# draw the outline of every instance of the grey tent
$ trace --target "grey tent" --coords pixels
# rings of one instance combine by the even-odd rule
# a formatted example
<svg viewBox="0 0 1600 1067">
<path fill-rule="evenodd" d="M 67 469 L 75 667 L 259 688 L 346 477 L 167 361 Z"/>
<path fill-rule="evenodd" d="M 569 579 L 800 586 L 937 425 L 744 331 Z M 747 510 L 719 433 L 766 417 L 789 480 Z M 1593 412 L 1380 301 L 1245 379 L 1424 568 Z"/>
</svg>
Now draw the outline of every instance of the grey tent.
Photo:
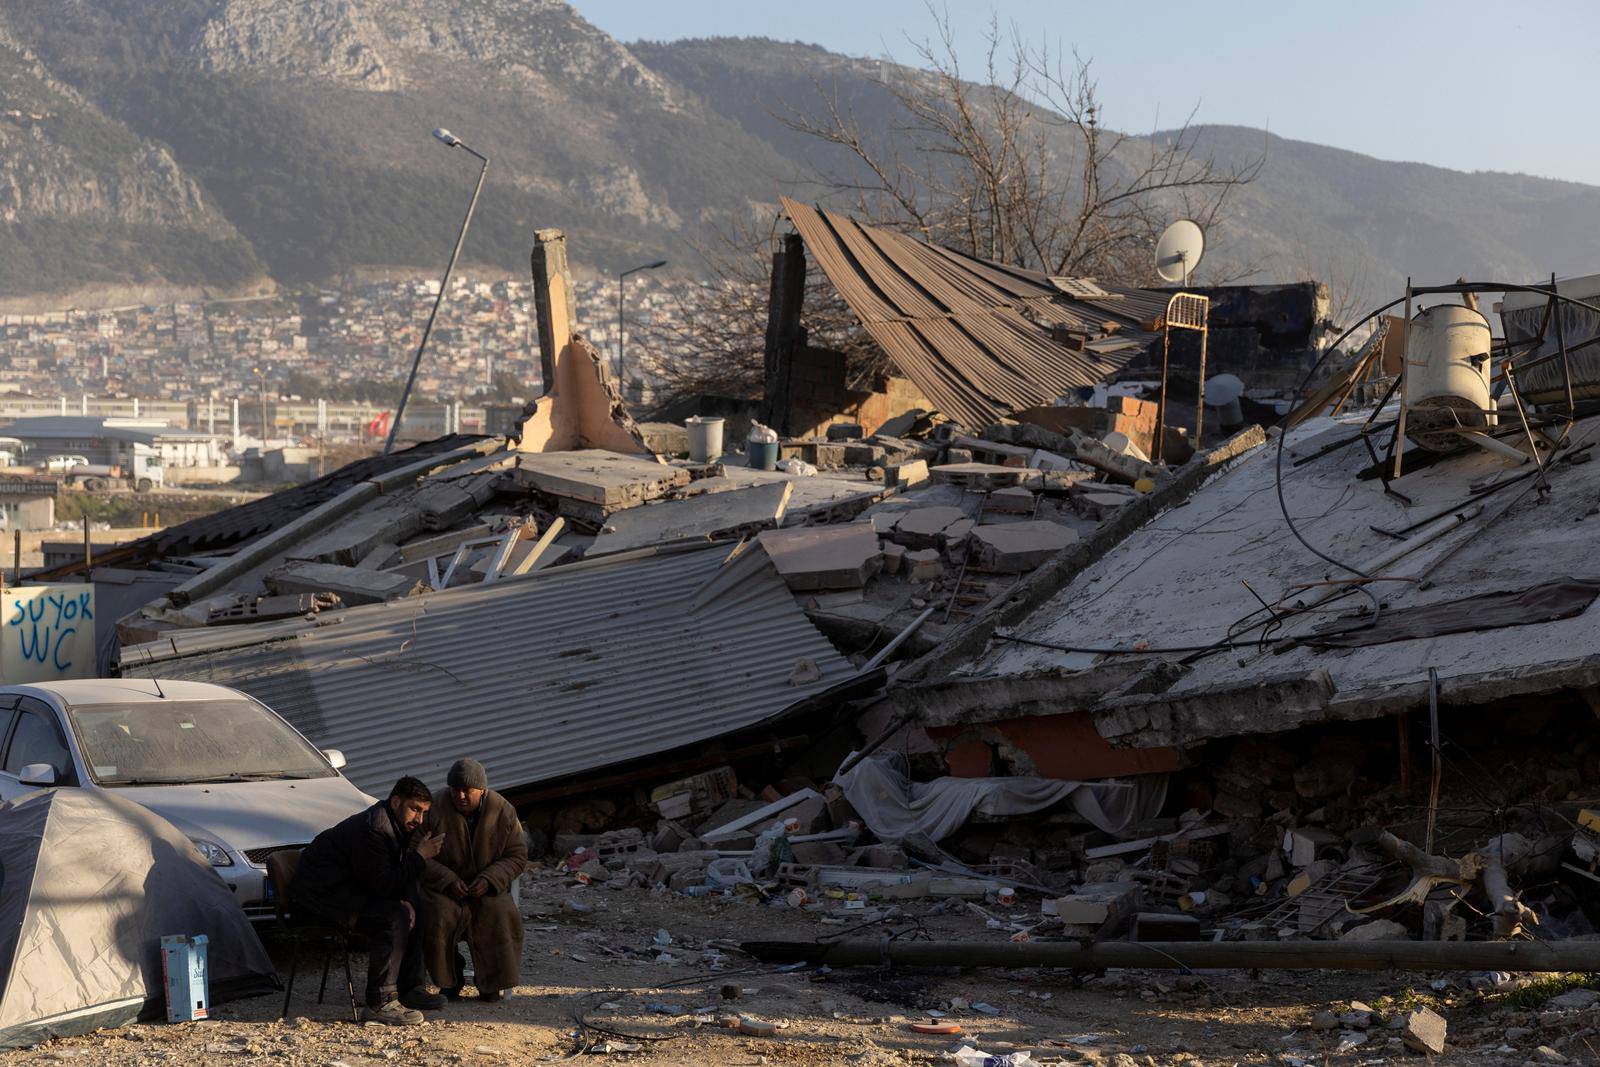
<svg viewBox="0 0 1600 1067">
<path fill-rule="evenodd" d="M 263 990 L 276 982 L 274 967 L 237 901 L 186 837 L 163 818 L 128 800 L 102 791 L 65 788 L 29 793 L 0 811 L 0 1047 L 25 1047 L 48 1039 L 128 1023 L 166 1003 L 159 938 L 171 934 L 207 935 L 212 1000 Z"/>
</svg>

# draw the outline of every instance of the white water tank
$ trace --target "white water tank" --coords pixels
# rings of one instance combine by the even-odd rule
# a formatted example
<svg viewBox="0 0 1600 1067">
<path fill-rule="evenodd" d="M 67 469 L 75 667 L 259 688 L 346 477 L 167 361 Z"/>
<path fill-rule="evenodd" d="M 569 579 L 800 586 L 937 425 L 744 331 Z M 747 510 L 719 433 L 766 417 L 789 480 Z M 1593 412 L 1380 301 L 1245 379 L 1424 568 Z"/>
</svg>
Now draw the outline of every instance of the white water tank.
<svg viewBox="0 0 1600 1067">
<path fill-rule="evenodd" d="M 1406 392 L 1407 403 L 1406 434 L 1416 445 L 1444 452 L 1467 444 L 1455 429 L 1485 430 L 1496 426 L 1496 416 L 1489 386 L 1491 333 L 1484 315 L 1473 309 L 1453 304 L 1440 304 L 1420 311 L 1409 324 L 1407 341 Z"/>
</svg>

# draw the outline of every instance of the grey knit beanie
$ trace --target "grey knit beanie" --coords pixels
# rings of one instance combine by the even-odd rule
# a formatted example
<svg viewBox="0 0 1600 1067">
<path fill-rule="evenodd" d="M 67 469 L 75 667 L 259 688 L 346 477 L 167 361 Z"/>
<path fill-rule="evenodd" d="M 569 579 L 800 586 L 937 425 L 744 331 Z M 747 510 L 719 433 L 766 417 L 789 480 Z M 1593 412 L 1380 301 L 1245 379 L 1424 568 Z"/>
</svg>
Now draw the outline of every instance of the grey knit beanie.
<svg viewBox="0 0 1600 1067">
<path fill-rule="evenodd" d="M 465 788 L 488 789 L 486 770 L 477 760 L 470 758 L 463 758 L 456 761 L 448 772 L 447 783 L 452 788 Z"/>
</svg>

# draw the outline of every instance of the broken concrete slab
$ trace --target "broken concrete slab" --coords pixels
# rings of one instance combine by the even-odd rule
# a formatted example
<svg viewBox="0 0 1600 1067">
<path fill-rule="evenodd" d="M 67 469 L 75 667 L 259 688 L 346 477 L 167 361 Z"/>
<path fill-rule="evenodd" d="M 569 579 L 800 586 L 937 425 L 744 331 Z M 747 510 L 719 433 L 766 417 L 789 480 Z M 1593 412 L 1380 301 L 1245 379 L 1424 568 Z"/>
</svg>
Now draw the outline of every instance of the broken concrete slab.
<svg viewBox="0 0 1600 1067">
<path fill-rule="evenodd" d="M 962 546 L 975 526 L 974 520 L 967 518 L 962 518 L 952 523 L 937 535 L 937 540 L 941 548 L 952 551 Z"/>
<path fill-rule="evenodd" d="M 518 484 L 528 489 L 610 510 L 632 507 L 663 496 L 671 490 L 687 486 L 691 480 L 689 471 L 651 459 L 596 449 L 584 449 L 579 451 L 530 453 L 520 456 L 512 477 Z"/>
<path fill-rule="evenodd" d="M 487 537 L 492 533 L 488 524 L 481 522 L 468 527 L 416 540 L 400 546 L 400 562 L 406 564 L 452 554 L 464 541 Z"/>
<path fill-rule="evenodd" d="M 951 463 L 933 467 L 930 474 L 935 483 L 955 485 L 974 490 L 991 490 L 1024 484 L 1034 474 L 1025 467 L 1011 467 L 979 462 Z"/>
<path fill-rule="evenodd" d="M 808 611 L 831 611 L 863 603 L 864 599 L 864 591 L 860 588 L 827 592 L 820 592 L 807 599 L 805 606 Z"/>
<path fill-rule="evenodd" d="M 907 551 L 904 556 L 902 566 L 908 580 L 914 582 L 932 581 L 942 576 L 943 572 L 942 558 L 938 550 L 932 548 Z"/>
<path fill-rule="evenodd" d="M 834 526 L 806 527 L 762 532 L 757 539 L 772 560 L 780 576 L 792 591 L 807 591 L 861 588 L 882 565 L 882 554 L 877 533 L 870 522 Z"/>
<path fill-rule="evenodd" d="M 660 501 L 618 511 L 607 518 L 586 557 L 692 540 L 714 540 L 773 528 L 781 523 L 793 490 L 787 481 L 674 500 Z"/>
<path fill-rule="evenodd" d="M 884 540 L 882 544 L 882 564 L 884 573 L 897 574 L 901 572 L 905 555 L 907 550 L 904 546 L 896 542 Z"/>
<path fill-rule="evenodd" d="M 896 519 L 890 536 L 898 542 L 912 548 L 924 548 L 938 545 L 939 535 L 952 524 L 967 518 L 966 512 L 961 508 L 953 506 L 935 506 L 910 510 Z"/>
<path fill-rule="evenodd" d="M 491 500 L 494 494 L 493 486 L 499 475 L 497 471 L 451 482 L 440 481 L 423 485 L 412 498 L 411 505 L 420 515 L 422 528 L 430 530 L 445 530 L 471 517 Z"/>
<path fill-rule="evenodd" d="M 354 566 L 380 545 L 399 543 L 422 530 L 422 520 L 418 511 L 403 497 L 366 507 L 314 535 L 288 553 L 294 558 L 341 565 Z"/>
<path fill-rule="evenodd" d="M 1316 826 L 1285 830 L 1282 846 L 1282 850 L 1292 866 L 1296 868 L 1304 868 L 1316 861 L 1318 849 L 1334 844 L 1340 840 L 1336 833 Z"/>
<path fill-rule="evenodd" d="M 1059 918 L 1064 924 L 1090 926 L 1099 929 L 1114 923 L 1137 909 L 1141 886 L 1134 882 L 1086 883 L 1078 888 L 1072 895 L 1045 901 L 1041 907 L 1042 914 Z"/>
<path fill-rule="evenodd" d="M 983 568 L 1003 573 L 1021 573 L 1035 569 L 1061 551 L 1079 540 L 1077 533 L 1068 527 L 1044 519 L 1019 522 L 976 526 L 971 536 L 975 561 Z"/>
<path fill-rule="evenodd" d="M 975 459 L 984 462 L 1007 467 L 1028 467 L 1034 449 L 1030 447 L 1001 443 L 965 435 L 959 435 L 952 439 L 952 446 L 970 452 Z"/>
<path fill-rule="evenodd" d="M 1075 509 L 1090 519 L 1100 521 L 1115 513 L 1135 499 L 1125 494 L 1098 492 L 1085 492 L 1071 496 L 1072 503 Z"/>
<path fill-rule="evenodd" d="M 885 475 L 884 482 L 886 486 L 902 488 L 906 488 L 928 480 L 930 475 L 927 461 L 920 459 L 899 463 L 889 463 L 884 466 Z"/>
<path fill-rule="evenodd" d="M 1034 510 L 1035 495 L 1029 488 L 1015 486 L 992 491 L 987 496 L 985 502 L 985 510 L 999 513 L 1020 514 L 1029 514 Z"/>
<path fill-rule="evenodd" d="M 266 577 L 265 583 L 269 589 L 278 594 L 333 593 L 346 605 L 379 603 L 425 591 L 426 585 L 406 576 L 390 571 L 372 571 L 332 564 L 316 563 L 296 563 Z"/>
</svg>

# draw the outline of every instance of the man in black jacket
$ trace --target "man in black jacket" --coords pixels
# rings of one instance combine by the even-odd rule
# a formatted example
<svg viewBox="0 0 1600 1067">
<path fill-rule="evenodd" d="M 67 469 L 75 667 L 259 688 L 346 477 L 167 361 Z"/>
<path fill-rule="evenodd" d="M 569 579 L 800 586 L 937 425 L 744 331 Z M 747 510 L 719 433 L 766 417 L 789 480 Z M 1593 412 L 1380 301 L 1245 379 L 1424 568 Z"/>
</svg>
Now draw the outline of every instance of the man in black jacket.
<svg viewBox="0 0 1600 1067">
<path fill-rule="evenodd" d="M 420 1009 L 443 1007 L 445 997 L 427 992 L 417 923 L 422 871 L 441 849 L 443 835 L 423 836 L 419 832 L 433 799 L 422 781 L 408 775 L 397 782 L 387 799 L 319 834 L 303 852 L 288 894 L 292 911 L 311 914 L 317 921 L 350 926 L 369 939 L 369 961 L 364 1020 L 394 1025 L 416 1025 L 424 1021 Z"/>
</svg>

